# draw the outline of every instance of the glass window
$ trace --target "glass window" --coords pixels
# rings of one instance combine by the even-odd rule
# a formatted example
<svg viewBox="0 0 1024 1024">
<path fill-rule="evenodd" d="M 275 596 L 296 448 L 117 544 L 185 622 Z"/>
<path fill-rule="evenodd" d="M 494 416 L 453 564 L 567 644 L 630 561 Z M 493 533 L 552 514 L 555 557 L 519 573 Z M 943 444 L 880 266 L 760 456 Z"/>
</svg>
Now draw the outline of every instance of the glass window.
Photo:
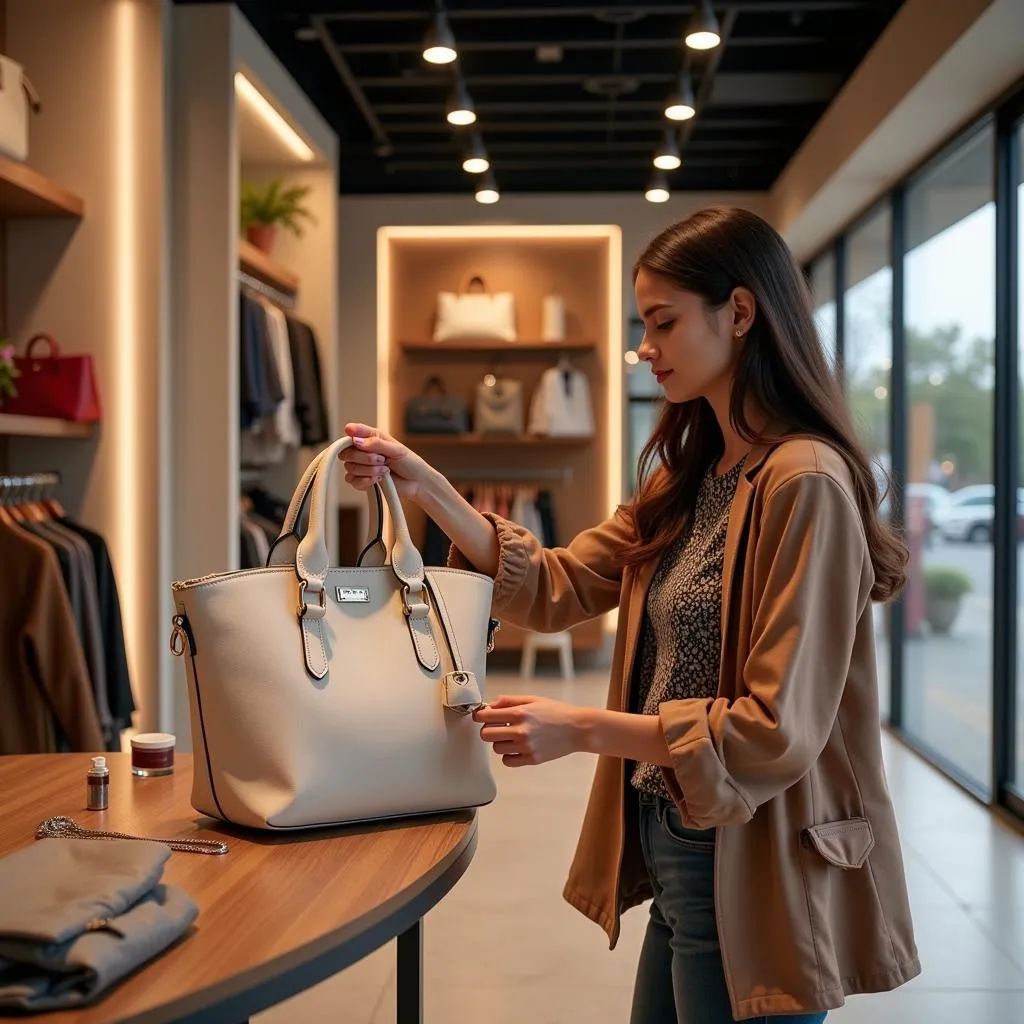
<svg viewBox="0 0 1024 1024">
<path fill-rule="evenodd" d="M 835 258 L 833 250 L 828 250 L 813 261 L 810 267 L 810 284 L 815 310 L 815 317 L 823 346 L 832 359 L 835 359 L 837 327 L 837 306 L 835 292 Z"/>
<path fill-rule="evenodd" d="M 647 363 L 636 361 L 634 354 L 642 341 L 644 329 L 642 320 L 631 318 L 627 335 L 627 347 L 625 368 L 627 403 L 627 423 L 626 456 L 628 460 L 626 478 L 629 483 L 629 495 L 635 492 L 639 458 L 644 446 L 652 434 L 661 410 L 662 390 Z"/>
<path fill-rule="evenodd" d="M 1016 142 L 1020 169 L 1020 180 L 1017 194 L 1018 212 L 1017 237 L 1018 267 L 1017 285 L 1018 293 L 1018 339 L 1019 367 L 1022 378 L 1019 390 L 1018 410 L 1021 426 L 1021 437 L 1024 438 L 1024 285 L 1021 281 L 1021 276 L 1024 271 L 1024 122 L 1019 128 Z M 1019 792 L 1024 789 L 1024 629 L 1019 628 L 1017 644 L 1017 688 L 1016 709 L 1015 772 L 1012 781 Z M 1018 607 L 1024 603 L 1024 566 L 1018 558 Z M 1019 443 L 1019 457 L 1022 461 L 1018 468 L 1018 484 L 1024 482 L 1024 443 Z M 1018 505 L 1022 503 L 1021 487 L 1018 485 Z"/>
<path fill-rule="evenodd" d="M 881 494 L 881 511 L 884 516 L 892 514 L 892 496 L 887 493 L 891 456 L 889 420 L 892 360 L 892 270 L 890 262 L 891 230 L 891 209 L 888 202 L 871 214 L 848 235 L 845 268 L 843 377 L 848 399 L 860 437 L 873 461 Z M 887 609 L 880 606 L 875 609 L 880 708 L 883 718 L 888 719 L 890 709 L 888 621 Z"/>
<path fill-rule="evenodd" d="M 906 192 L 905 320 L 907 361 L 908 457 L 906 519 L 911 555 L 910 577 L 903 607 L 907 640 L 904 652 L 904 723 L 907 731 L 988 791 L 991 787 L 992 585 L 993 565 L 991 497 L 976 504 L 955 501 L 929 515 L 924 495 L 928 484 L 954 492 L 969 486 L 976 496 L 993 483 L 993 417 L 995 286 L 994 132 L 989 124 L 938 158 Z"/>
</svg>

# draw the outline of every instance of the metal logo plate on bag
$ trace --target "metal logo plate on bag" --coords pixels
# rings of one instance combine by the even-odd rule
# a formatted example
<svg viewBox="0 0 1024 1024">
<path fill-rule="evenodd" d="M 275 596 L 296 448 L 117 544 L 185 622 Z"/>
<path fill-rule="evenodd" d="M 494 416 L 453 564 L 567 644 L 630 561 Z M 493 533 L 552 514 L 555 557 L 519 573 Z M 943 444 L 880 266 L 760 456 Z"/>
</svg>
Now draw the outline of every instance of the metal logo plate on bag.
<svg viewBox="0 0 1024 1024">
<path fill-rule="evenodd" d="M 368 603 L 370 599 L 368 588 L 354 587 L 336 587 L 336 598 L 339 603 Z"/>
</svg>

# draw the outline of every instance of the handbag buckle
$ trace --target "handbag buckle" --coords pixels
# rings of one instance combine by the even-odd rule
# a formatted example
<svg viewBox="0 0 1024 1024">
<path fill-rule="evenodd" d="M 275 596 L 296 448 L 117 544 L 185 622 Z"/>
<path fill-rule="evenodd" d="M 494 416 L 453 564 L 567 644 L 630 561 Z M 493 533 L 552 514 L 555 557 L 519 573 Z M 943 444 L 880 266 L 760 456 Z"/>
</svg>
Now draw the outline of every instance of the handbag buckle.
<svg viewBox="0 0 1024 1024">
<path fill-rule="evenodd" d="M 304 599 L 304 594 L 307 588 L 307 580 L 301 579 L 299 583 L 299 602 L 297 612 L 299 620 L 305 619 L 310 610 L 308 605 Z M 322 587 L 318 593 L 319 600 L 318 606 L 321 613 L 314 618 L 323 618 L 326 612 L 326 603 L 325 592 Z"/>
<path fill-rule="evenodd" d="M 409 602 L 409 597 L 411 593 L 411 587 L 403 582 L 401 594 L 402 594 L 403 613 L 407 619 L 412 615 L 413 609 Z M 429 591 L 425 585 L 421 590 L 419 594 L 426 608 L 428 615 L 431 610 Z"/>
</svg>

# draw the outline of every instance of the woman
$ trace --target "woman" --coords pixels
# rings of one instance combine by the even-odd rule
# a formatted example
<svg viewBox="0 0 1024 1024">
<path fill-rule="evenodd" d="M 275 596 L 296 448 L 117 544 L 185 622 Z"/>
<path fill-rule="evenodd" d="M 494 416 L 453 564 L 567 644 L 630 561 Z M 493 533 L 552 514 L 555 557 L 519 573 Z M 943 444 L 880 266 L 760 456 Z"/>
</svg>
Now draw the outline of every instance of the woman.
<svg viewBox="0 0 1024 1024">
<path fill-rule="evenodd" d="M 654 238 L 635 266 L 635 296 L 646 330 L 639 352 L 663 387 L 667 404 L 641 460 L 641 483 L 634 501 L 562 549 L 544 550 L 534 536 L 495 515 L 478 515 L 443 477 L 397 441 L 363 425 L 348 425 L 357 446 L 345 451 L 346 479 L 363 490 L 385 473 L 454 540 L 452 562 L 493 576 L 495 612 L 531 630 L 560 630 L 618 606 L 619 624 L 607 710 L 580 708 L 537 696 L 505 696 L 476 713 L 484 737 L 509 767 L 537 764 L 580 750 L 600 754 L 589 805 L 564 897 L 617 940 L 621 911 L 653 897 L 634 993 L 632 1024 L 710 1024 L 771 1018 L 796 1024 L 817 1024 L 849 994 L 894 989 L 919 973 L 897 830 L 882 763 L 871 603 L 894 597 L 903 585 L 907 551 L 879 519 L 877 486 L 817 337 L 809 294 L 796 263 L 780 236 L 763 220 L 744 210 L 717 208 L 698 213 Z"/>
</svg>

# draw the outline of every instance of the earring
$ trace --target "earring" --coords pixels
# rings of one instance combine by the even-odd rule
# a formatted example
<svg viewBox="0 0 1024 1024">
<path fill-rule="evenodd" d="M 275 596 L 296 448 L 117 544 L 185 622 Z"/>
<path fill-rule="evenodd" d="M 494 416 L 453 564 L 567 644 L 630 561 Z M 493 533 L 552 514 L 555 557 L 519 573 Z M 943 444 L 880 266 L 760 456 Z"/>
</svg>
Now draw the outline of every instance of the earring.
<svg viewBox="0 0 1024 1024">
<path fill-rule="evenodd" d="M 740 339 L 743 335 L 743 331 L 739 329 L 735 331 L 735 336 Z"/>
</svg>

